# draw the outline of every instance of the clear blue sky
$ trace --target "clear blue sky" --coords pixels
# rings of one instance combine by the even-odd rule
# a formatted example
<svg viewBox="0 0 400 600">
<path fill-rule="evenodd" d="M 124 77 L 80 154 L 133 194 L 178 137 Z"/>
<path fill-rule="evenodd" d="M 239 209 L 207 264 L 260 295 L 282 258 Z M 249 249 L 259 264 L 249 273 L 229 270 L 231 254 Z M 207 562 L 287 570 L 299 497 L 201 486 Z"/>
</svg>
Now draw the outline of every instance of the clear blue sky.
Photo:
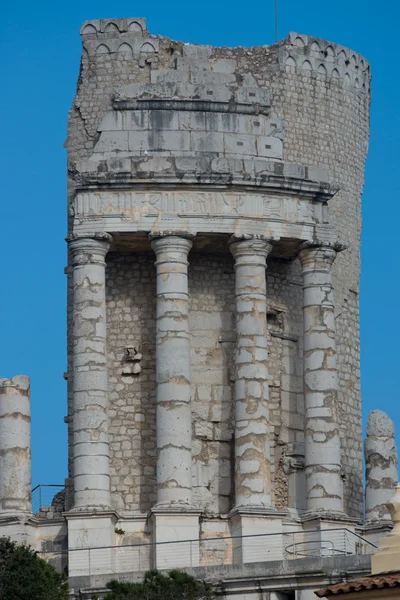
<svg viewBox="0 0 400 600">
<path fill-rule="evenodd" d="M 273 0 L 254 0 L 250 3 L 224 0 L 138 2 L 94 0 L 47 1 L 43 0 L 11 2 L 4 0 L 0 8 L 1 104 L 1 197 L 0 378 L 22 373 L 31 376 L 32 398 L 33 483 L 62 483 L 66 474 L 67 440 L 63 418 L 66 413 L 66 386 L 62 376 L 66 366 L 65 339 L 66 332 L 64 267 L 66 263 L 66 152 L 63 146 L 66 136 L 67 114 L 74 96 L 81 52 L 79 29 L 83 20 L 114 17 L 146 17 L 151 32 L 187 42 L 220 45 L 263 45 L 275 42 Z M 400 4 L 394 0 L 377 2 L 338 0 L 326 3 L 319 0 L 280 0 L 279 38 L 294 30 L 345 45 L 363 54 L 372 63 L 373 93 L 371 138 L 363 201 L 362 286 L 361 297 L 362 341 L 362 390 L 365 419 L 369 409 L 380 408 L 389 413 L 400 433 L 399 352 L 400 326 L 398 311 L 400 249 L 397 230 L 400 219 L 400 200 L 398 155 L 400 133 L 398 23 L 400 19 Z"/>
</svg>

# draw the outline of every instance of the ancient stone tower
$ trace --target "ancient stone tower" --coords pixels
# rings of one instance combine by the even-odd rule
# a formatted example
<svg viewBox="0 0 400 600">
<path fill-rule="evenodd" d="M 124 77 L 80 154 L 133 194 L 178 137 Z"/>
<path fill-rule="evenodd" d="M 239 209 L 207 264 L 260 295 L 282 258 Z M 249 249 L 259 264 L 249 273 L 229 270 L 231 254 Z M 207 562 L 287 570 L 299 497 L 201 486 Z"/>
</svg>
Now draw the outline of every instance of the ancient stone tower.
<svg viewBox="0 0 400 600">
<path fill-rule="evenodd" d="M 312 600 L 316 588 L 332 582 L 340 573 L 367 574 L 371 570 L 370 545 L 392 526 L 387 506 L 398 478 L 398 464 L 393 422 L 379 410 L 370 413 L 365 444 L 367 495 L 364 504 L 359 369 L 359 283 L 360 205 L 369 126 L 369 66 L 362 57 L 338 45 L 295 33 L 270 47 L 218 48 L 185 44 L 149 34 L 144 19 L 86 21 L 82 28 L 83 51 L 77 92 L 68 119 L 68 373 L 69 476 L 64 490 L 37 505 L 31 499 L 30 378 L 0 379 L 0 533 L 31 544 L 61 570 L 68 570 L 72 598 L 101 597 L 110 578 L 137 579 L 149 568 L 191 568 L 194 576 L 215 582 L 218 600 Z"/>
<path fill-rule="evenodd" d="M 85 515 L 97 515 L 96 540 L 112 545 L 117 513 L 134 522 L 134 539 L 198 538 L 207 528 L 207 515 L 219 518 L 218 532 L 278 531 L 285 520 L 348 522 L 363 517 L 358 305 L 359 285 L 360 199 L 368 141 L 370 72 L 366 60 L 346 48 L 295 33 L 275 45 L 249 48 L 218 48 L 185 44 L 149 34 L 144 19 L 86 21 L 82 28 L 83 53 L 77 93 L 69 117 L 68 150 L 69 180 L 69 342 L 68 351 L 70 484 L 71 488 L 69 528 L 70 545 L 79 545 L 79 531 Z M 245 541 L 239 550 L 245 557 Z"/>
</svg>

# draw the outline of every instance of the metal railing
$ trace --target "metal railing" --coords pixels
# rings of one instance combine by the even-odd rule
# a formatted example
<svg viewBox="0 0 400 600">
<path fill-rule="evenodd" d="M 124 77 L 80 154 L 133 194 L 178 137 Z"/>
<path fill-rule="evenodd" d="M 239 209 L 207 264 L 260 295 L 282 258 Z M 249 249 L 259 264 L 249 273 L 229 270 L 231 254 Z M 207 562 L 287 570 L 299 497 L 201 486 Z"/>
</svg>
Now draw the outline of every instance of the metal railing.
<svg viewBox="0 0 400 600">
<path fill-rule="evenodd" d="M 147 570 L 154 567 L 161 569 L 240 564 L 281 560 L 293 560 L 301 558 L 372 554 L 376 548 L 374 544 L 348 529 L 339 528 L 327 530 L 316 529 L 307 531 L 295 531 L 280 533 L 257 534 L 244 536 L 224 536 L 185 540 L 100 547 L 71 549 L 62 553 L 42 553 L 43 559 L 48 554 L 54 560 L 58 555 L 58 563 L 64 562 L 68 553 L 68 570 L 70 576 L 89 575 L 104 575 L 131 574 Z"/>
<path fill-rule="evenodd" d="M 65 486 L 60 484 L 40 484 L 32 489 L 32 512 L 35 514 L 42 512 L 49 512 L 49 510 L 53 510 L 55 512 L 60 512 L 65 510 L 65 494 L 63 494 Z"/>
</svg>

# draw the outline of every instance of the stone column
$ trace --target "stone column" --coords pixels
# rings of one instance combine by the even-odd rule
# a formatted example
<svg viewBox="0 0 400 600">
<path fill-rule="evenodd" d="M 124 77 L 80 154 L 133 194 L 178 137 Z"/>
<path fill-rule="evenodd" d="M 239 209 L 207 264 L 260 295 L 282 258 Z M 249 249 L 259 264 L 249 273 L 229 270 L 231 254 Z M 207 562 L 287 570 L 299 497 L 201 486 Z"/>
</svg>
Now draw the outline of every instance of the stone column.
<svg viewBox="0 0 400 600">
<path fill-rule="evenodd" d="M 268 241 L 256 238 L 244 239 L 232 237 L 230 244 L 230 249 L 235 259 L 236 282 L 235 287 L 236 309 L 236 346 L 235 363 L 236 367 L 235 390 L 235 501 L 236 507 L 271 507 L 270 449 L 270 438 L 268 401 L 269 397 L 268 378 L 267 328 L 266 309 L 266 258 L 273 247 Z"/>
<path fill-rule="evenodd" d="M 365 520 L 370 522 L 377 521 L 391 520 L 387 505 L 390 501 L 397 485 L 398 473 L 398 454 L 395 442 L 395 433 L 394 424 L 385 412 L 379 410 L 374 410 L 369 413 L 366 432 L 367 436 L 364 443 L 364 451 L 366 466 L 365 515 Z"/>
<path fill-rule="evenodd" d="M 30 381 L 28 376 L 17 376 L 12 379 L 0 379 L 0 516 L 6 516 L 31 513 L 32 509 L 31 500 L 31 481 L 30 412 Z"/>
<path fill-rule="evenodd" d="M 192 246 L 191 238 L 174 235 L 166 235 L 162 237 L 154 237 L 151 243 L 156 256 L 157 278 L 157 317 L 156 350 L 157 404 L 156 422 L 157 426 L 157 505 L 168 505 L 175 504 L 190 505 L 192 501 L 192 433 L 191 410 L 190 359 L 190 346 L 188 316 L 188 254 Z"/>
<path fill-rule="evenodd" d="M 311 246 L 302 248 L 299 254 L 303 278 L 303 307 L 304 335 L 303 339 L 305 422 L 305 466 L 307 505 L 307 512 L 312 513 L 326 512 L 343 514 L 343 492 L 339 428 L 336 419 L 338 384 L 336 357 L 335 322 L 332 277 L 331 269 L 337 253 L 335 248 L 327 246 Z"/>
<path fill-rule="evenodd" d="M 73 306 L 72 361 L 73 365 L 72 380 L 73 402 L 73 466 L 74 488 L 74 510 L 103 510 L 110 507 L 110 475 L 109 466 L 108 409 L 107 354 L 106 345 L 105 258 L 110 246 L 111 237 L 107 234 L 96 234 L 92 237 L 72 237 L 68 239 L 73 273 Z"/>
</svg>

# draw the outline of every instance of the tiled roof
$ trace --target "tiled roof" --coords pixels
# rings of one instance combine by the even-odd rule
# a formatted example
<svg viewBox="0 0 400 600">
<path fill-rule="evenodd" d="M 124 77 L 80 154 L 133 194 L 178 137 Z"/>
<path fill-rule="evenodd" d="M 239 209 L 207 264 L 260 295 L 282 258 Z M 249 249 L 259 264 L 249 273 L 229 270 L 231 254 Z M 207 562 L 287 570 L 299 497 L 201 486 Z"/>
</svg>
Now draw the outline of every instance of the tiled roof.
<svg viewBox="0 0 400 600">
<path fill-rule="evenodd" d="M 400 570 L 365 577 L 351 580 L 329 586 L 315 592 L 319 598 L 334 596 L 340 594 L 345 594 L 355 592 L 400 586 Z"/>
</svg>

